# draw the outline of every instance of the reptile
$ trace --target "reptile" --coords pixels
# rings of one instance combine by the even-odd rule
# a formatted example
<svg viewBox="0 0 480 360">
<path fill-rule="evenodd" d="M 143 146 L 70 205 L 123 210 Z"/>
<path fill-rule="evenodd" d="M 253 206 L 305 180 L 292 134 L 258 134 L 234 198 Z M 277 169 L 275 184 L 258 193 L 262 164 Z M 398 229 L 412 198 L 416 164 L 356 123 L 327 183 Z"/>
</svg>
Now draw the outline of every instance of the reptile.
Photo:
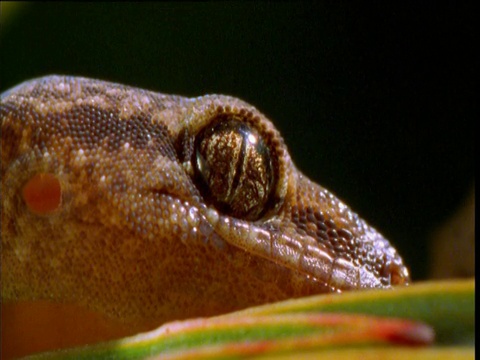
<svg viewBox="0 0 480 360">
<path fill-rule="evenodd" d="M 159 321 L 217 314 L 254 305 L 313 294 L 373 288 L 388 288 L 409 283 L 409 272 L 395 248 L 377 231 L 328 190 L 310 180 L 295 167 L 280 134 L 269 119 L 254 107 L 237 98 L 221 95 L 209 95 L 193 98 L 163 94 L 109 82 L 72 76 L 47 76 L 22 83 L 1 95 L 1 291 L 2 301 L 43 300 L 77 304 L 123 322 Z"/>
</svg>

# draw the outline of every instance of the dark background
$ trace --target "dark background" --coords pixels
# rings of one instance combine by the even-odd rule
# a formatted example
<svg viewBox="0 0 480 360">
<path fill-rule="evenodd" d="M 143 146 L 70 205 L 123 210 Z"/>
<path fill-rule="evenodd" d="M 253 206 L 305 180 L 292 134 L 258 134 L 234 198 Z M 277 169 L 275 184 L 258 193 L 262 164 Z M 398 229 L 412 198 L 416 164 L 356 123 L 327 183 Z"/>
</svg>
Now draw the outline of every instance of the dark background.
<svg viewBox="0 0 480 360">
<path fill-rule="evenodd" d="M 253 104 L 273 120 L 283 135 L 295 162 L 304 173 L 335 193 L 392 241 L 410 266 L 414 279 L 425 278 L 427 271 L 428 247 L 427 238 L 432 229 L 444 221 L 463 200 L 474 181 L 474 114 L 478 117 L 474 92 L 474 63 L 477 69 L 479 62 L 473 55 L 479 44 L 474 35 L 474 10 L 463 4 L 450 7 L 419 5 L 395 6 L 379 3 L 242 3 L 76 4 L 44 3 L 13 8 L 2 1 L 0 92 L 29 78 L 50 74 L 70 74 L 109 80 L 167 93 L 196 96 L 208 93 L 220 93 L 239 97 Z"/>
</svg>

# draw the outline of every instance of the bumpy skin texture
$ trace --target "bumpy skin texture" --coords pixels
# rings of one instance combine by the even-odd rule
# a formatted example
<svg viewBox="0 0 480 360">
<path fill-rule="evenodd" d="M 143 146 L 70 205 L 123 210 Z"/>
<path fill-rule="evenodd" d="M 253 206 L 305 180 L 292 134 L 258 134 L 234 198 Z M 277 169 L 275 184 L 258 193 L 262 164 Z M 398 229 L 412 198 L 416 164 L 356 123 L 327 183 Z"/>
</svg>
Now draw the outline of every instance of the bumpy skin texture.
<svg viewBox="0 0 480 360">
<path fill-rule="evenodd" d="M 217 314 L 257 304 L 317 293 L 366 288 L 385 288 L 409 282 L 408 272 L 397 253 L 387 240 L 327 190 L 309 180 L 296 169 L 277 130 L 258 110 L 236 98 L 218 95 L 188 99 L 91 79 L 62 76 L 48 76 L 23 83 L 1 95 L 1 164 L 2 300 L 46 299 L 79 304 L 126 322 L 138 322 L 155 319 L 159 321 Z M 215 189 L 211 189 L 198 168 L 199 139 L 213 122 L 231 121 L 246 125 L 239 135 L 257 134 L 252 143 L 262 139 L 266 149 L 262 155 L 271 171 L 249 182 L 259 165 L 241 167 L 235 150 L 231 159 L 224 149 L 247 146 L 232 135 L 222 143 L 214 142 L 205 158 L 211 168 L 218 163 L 234 190 L 249 189 L 251 197 L 262 193 L 262 184 L 270 183 L 271 189 L 255 209 L 236 212 L 215 202 Z M 28 210 L 21 189 L 38 173 L 52 174 L 61 184 L 61 205 L 54 211 L 40 215 Z M 244 193 L 234 205 L 242 209 Z"/>
</svg>

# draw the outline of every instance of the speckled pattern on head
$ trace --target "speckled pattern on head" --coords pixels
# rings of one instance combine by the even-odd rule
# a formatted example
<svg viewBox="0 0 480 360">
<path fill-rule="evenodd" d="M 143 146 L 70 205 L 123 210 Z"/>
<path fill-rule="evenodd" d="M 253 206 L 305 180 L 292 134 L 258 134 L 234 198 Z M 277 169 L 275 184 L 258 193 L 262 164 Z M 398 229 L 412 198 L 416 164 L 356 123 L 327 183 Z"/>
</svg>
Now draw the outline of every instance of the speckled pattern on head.
<svg viewBox="0 0 480 360">
<path fill-rule="evenodd" d="M 279 133 L 268 119 L 251 105 L 233 97 L 212 95 L 189 99 L 86 78 L 59 76 L 49 76 L 26 82 L 1 95 L 1 170 L 2 300 L 45 299 L 79 304 L 126 322 L 156 319 L 160 321 L 217 314 L 254 305 L 310 294 L 368 288 L 384 288 L 408 283 L 408 272 L 398 254 L 385 238 L 327 190 L 306 178 L 294 166 Z M 21 193 L 26 183 L 37 174 L 54 174 L 61 186 L 61 204 L 54 212 L 41 215 L 30 212 Z M 223 129 L 227 137 L 218 136 L 217 128 Z"/>
</svg>

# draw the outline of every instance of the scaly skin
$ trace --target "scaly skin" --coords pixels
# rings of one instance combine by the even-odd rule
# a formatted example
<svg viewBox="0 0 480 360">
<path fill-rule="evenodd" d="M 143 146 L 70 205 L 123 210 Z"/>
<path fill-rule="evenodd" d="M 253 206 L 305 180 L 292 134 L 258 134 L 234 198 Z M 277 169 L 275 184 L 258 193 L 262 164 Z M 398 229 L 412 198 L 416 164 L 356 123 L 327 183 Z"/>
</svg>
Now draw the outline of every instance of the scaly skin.
<svg viewBox="0 0 480 360">
<path fill-rule="evenodd" d="M 125 322 L 159 321 L 217 314 L 257 304 L 317 293 L 367 288 L 386 288 L 409 282 L 408 272 L 400 257 L 387 240 L 327 190 L 306 178 L 293 164 L 281 137 L 271 122 L 255 108 L 236 98 L 218 95 L 188 99 L 101 81 L 74 77 L 50 76 L 26 82 L 1 95 L 1 140 L 2 300 L 29 300 L 44 299 L 81 305 Z M 22 192 L 26 184 L 37 174 L 51 174 L 61 185 L 61 204 L 44 214 L 33 211 Z M 224 135 L 212 124 L 228 124 Z"/>
</svg>

